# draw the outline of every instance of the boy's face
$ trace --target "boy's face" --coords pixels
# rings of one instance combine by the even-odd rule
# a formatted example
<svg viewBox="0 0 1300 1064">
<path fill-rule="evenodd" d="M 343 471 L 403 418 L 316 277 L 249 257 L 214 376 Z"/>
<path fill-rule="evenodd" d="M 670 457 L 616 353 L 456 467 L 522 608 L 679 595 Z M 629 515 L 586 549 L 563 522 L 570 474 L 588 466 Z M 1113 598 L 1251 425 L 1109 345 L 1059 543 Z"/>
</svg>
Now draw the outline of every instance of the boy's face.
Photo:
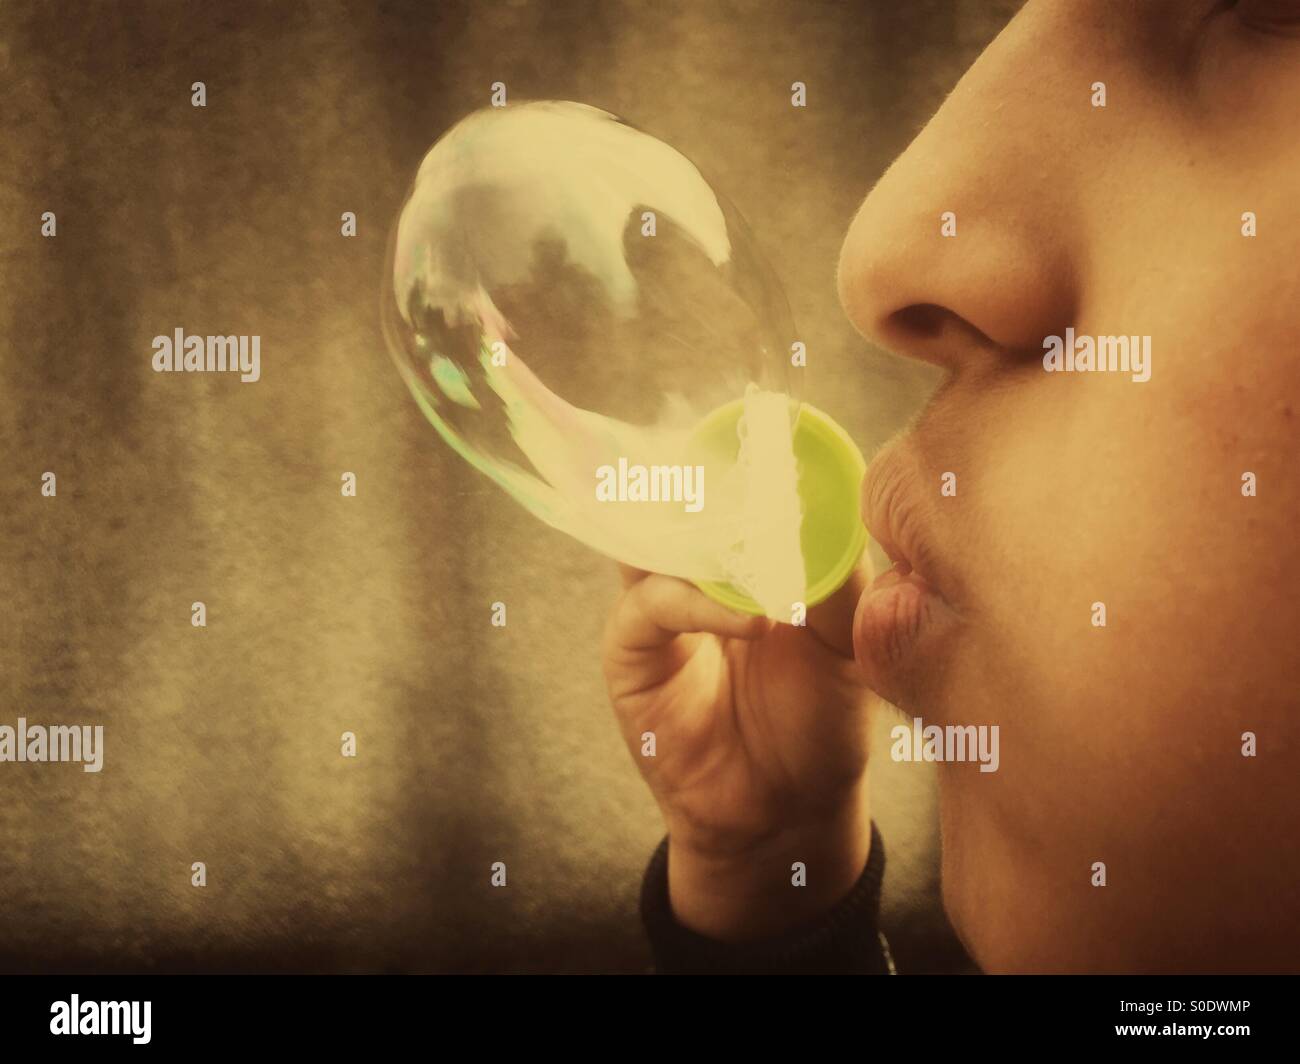
<svg viewBox="0 0 1300 1064">
<path fill-rule="evenodd" d="M 859 330 L 886 348 L 944 366 L 949 377 L 915 427 L 876 463 L 865 490 L 868 527 L 935 589 L 910 579 L 866 594 L 857 614 L 858 655 L 871 686 L 928 724 L 1000 725 L 1000 768 L 983 774 L 976 763 L 941 765 L 945 901 L 974 958 L 988 970 L 1292 968 L 1300 941 L 1294 900 L 1297 881 L 1300 583 L 1300 448 L 1300 0 L 1031 0 L 868 197 L 848 232 L 840 265 L 841 298 Z M 1043 341 L 1072 327 L 1078 336 L 1150 336 L 1149 381 L 1123 372 L 1046 372 Z M 1255 733 L 1258 756 L 1243 757 L 1244 732 Z M 956 236 L 940 235 L 947 211 L 956 214 Z M 940 494 L 947 472 L 955 473 L 956 495 Z M 1095 863 L 1105 863 L 1106 886 L 1093 886 Z M 1257 495 L 1242 494 L 1245 475 L 1254 473 Z M 1258 236 L 1242 235 L 1251 211 Z"/>
</svg>

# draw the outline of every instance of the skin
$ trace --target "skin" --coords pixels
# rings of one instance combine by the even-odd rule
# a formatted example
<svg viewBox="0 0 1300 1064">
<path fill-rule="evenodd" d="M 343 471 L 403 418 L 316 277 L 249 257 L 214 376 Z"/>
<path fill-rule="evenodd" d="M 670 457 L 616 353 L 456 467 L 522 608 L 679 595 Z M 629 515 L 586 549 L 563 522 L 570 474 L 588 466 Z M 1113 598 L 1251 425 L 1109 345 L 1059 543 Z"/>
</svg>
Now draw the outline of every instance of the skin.
<svg viewBox="0 0 1300 1064">
<path fill-rule="evenodd" d="M 670 836 L 670 893 L 679 921 L 730 941 L 787 929 L 818 914 L 846 892 L 866 858 L 866 687 L 928 723 L 998 725 L 1002 760 L 995 774 L 968 763 L 939 765 L 945 909 L 972 956 L 985 971 L 1295 971 L 1298 963 L 1300 684 L 1300 486 L 1295 475 L 1300 336 L 1300 1 L 1030 0 L 866 199 L 847 233 L 840 262 L 841 301 L 860 333 L 891 352 L 943 366 L 946 380 L 911 430 L 874 462 L 863 492 L 867 527 L 924 578 L 888 575 L 870 592 L 860 579 L 805 632 L 735 618 L 677 580 L 628 574 L 603 651 L 613 704 L 635 754 L 642 730 L 657 731 L 660 757 L 635 758 L 661 807 Z M 1042 340 L 1071 326 L 1081 335 L 1151 335 L 1152 375 L 1044 373 Z M 811 894 L 789 889 L 790 860 L 809 860 Z M 957 213 L 958 236 L 939 236 L 943 211 Z M 1259 236 L 1242 236 L 1242 212 L 1256 212 Z M 957 496 L 940 496 L 942 473 L 957 473 Z M 1257 735 L 1258 757 L 1242 757 L 1243 732 Z M 1106 83 L 1107 107 L 1091 106 L 1093 82 Z M 1256 474 L 1258 497 L 1242 496 L 1244 472 Z M 1107 886 L 1092 886 L 1094 862 L 1106 863 Z M 1095 602 L 1106 604 L 1107 626 L 1093 626 Z M 855 671 L 840 669 L 851 641 Z"/>
</svg>

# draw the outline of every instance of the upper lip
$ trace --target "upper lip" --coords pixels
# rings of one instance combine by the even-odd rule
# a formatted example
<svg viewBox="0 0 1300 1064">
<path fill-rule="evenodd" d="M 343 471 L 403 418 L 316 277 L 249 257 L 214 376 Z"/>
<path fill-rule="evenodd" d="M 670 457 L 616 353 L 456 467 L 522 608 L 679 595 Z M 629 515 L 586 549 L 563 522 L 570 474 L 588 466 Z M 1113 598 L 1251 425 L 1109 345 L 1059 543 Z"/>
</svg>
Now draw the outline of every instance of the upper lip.
<svg viewBox="0 0 1300 1064">
<path fill-rule="evenodd" d="M 925 705 L 928 717 L 942 702 L 943 666 L 960 619 L 951 597 L 953 581 L 938 539 L 944 528 L 939 477 L 926 467 L 915 432 L 894 440 L 872 462 L 863 483 L 862 513 L 871 534 L 895 563 L 894 569 L 882 575 L 859 601 L 854 622 L 854 652 L 866 684 L 888 701 L 911 713 Z"/>
<path fill-rule="evenodd" d="M 863 485 L 862 516 L 869 533 L 900 570 L 909 570 L 938 591 L 943 577 L 934 547 L 932 524 L 928 514 L 927 499 L 921 488 L 921 474 L 911 446 L 911 436 L 905 435 L 888 444 L 870 463 Z"/>
</svg>

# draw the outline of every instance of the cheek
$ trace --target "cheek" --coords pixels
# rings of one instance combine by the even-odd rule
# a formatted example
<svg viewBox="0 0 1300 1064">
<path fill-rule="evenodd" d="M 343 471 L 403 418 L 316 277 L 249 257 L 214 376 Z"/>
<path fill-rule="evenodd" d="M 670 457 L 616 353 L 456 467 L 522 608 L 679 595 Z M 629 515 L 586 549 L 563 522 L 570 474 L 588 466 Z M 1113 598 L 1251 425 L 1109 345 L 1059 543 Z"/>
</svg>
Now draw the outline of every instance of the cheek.
<svg viewBox="0 0 1300 1064">
<path fill-rule="evenodd" d="M 1296 442 L 1296 369 L 1277 354 L 1291 325 L 1272 302 L 1251 324 L 1224 313 L 1218 320 L 1241 348 L 1208 333 L 1201 322 L 1168 320 L 1153 335 L 1151 380 L 1140 384 L 1116 375 L 1047 374 L 1028 368 L 1012 386 L 978 398 L 982 424 L 960 441 L 969 468 L 962 480 L 961 509 L 953 512 L 972 582 L 973 635 L 965 679 L 971 689 L 1004 697 L 1010 714 L 1036 690 L 1052 705 L 1099 707 L 1120 688 L 1120 704 L 1166 705 L 1207 684 L 1225 695 L 1263 670 L 1276 672 L 1285 655 L 1267 661 L 1258 648 L 1276 646 L 1280 618 L 1290 628 L 1300 617 L 1288 588 L 1300 577 L 1295 526 L 1300 520 L 1299 495 L 1288 469 Z M 1243 496 L 1243 475 L 1249 471 L 1269 487 L 1266 499 Z"/>
<path fill-rule="evenodd" d="M 1291 656 L 1261 654 L 1300 619 L 1295 596 L 1300 559 L 1295 528 L 1300 518 L 1300 494 L 1291 471 L 1297 435 L 1292 401 L 1298 382 L 1289 360 L 1260 354 L 1280 350 L 1281 337 L 1256 333 L 1236 351 L 1171 333 L 1164 367 L 1156 362 L 1150 382 L 1137 384 L 1117 379 L 1068 379 L 1036 399 L 1035 409 L 990 447 L 984 511 L 997 526 L 983 536 L 1022 580 L 987 573 L 985 594 L 996 607 L 990 633 L 1013 656 L 1017 645 L 1034 647 L 1042 679 L 1100 693 L 1117 680 L 1130 694 L 1123 702 L 1160 706 L 1160 687 L 1168 698 L 1192 695 L 1198 685 L 1230 697 L 1263 671 L 1275 673 Z"/>
<path fill-rule="evenodd" d="M 1052 963 L 1062 944 L 1044 944 L 1026 913 L 1043 905 L 1040 924 L 1078 927 L 1071 955 L 1080 964 L 1098 941 L 1145 934 L 1142 914 L 1117 904 L 1096 913 L 1087 870 L 1101 858 L 1134 881 L 1197 883 L 1198 842 L 1209 828 L 1248 821 L 1277 802 L 1265 783 L 1241 779 L 1240 735 L 1266 721 L 1277 743 L 1296 742 L 1300 722 L 1285 709 L 1300 684 L 1300 669 L 1288 644 L 1300 626 L 1300 558 L 1294 533 L 1300 514 L 1284 457 L 1294 453 L 1293 371 L 1252 344 L 1233 359 L 1193 333 L 1172 338 L 1163 377 L 1159 361 L 1148 384 L 1106 380 L 1023 381 L 1022 388 L 983 400 L 998 428 L 963 440 L 972 469 L 961 515 L 974 578 L 971 635 L 955 658 L 946 697 L 948 718 L 1001 727 L 1001 766 L 992 778 L 943 767 L 945 903 L 970 952 L 990 969 Z M 1249 464 L 1270 484 L 1266 506 L 1242 493 L 1241 472 Z"/>
</svg>

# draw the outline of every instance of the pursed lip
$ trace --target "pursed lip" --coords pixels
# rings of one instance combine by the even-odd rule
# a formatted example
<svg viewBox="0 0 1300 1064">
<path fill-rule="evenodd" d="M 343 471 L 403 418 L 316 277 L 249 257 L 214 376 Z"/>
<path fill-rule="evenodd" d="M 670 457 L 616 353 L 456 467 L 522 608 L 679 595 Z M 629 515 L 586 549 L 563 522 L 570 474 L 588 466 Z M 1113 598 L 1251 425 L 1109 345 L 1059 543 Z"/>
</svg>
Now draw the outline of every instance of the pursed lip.
<svg viewBox="0 0 1300 1064">
<path fill-rule="evenodd" d="M 941 495 L 937 474 L 931 486 L 923 474 L 910 435 L 898 438 L 879 453 L 871 464 L 863 483 L 862 513 L 867 529 L 895 565 L 876 579 L 859 601 L 854 620 L 854 652 L 867 684 L 881 696 L 904 710 L 918 711 L 935 685 L 943 663 L 945 644 L 953 637 L 958 619 L 947 595 L 953 580 L 937 547 L 935 513 Z"/>
</svg>

